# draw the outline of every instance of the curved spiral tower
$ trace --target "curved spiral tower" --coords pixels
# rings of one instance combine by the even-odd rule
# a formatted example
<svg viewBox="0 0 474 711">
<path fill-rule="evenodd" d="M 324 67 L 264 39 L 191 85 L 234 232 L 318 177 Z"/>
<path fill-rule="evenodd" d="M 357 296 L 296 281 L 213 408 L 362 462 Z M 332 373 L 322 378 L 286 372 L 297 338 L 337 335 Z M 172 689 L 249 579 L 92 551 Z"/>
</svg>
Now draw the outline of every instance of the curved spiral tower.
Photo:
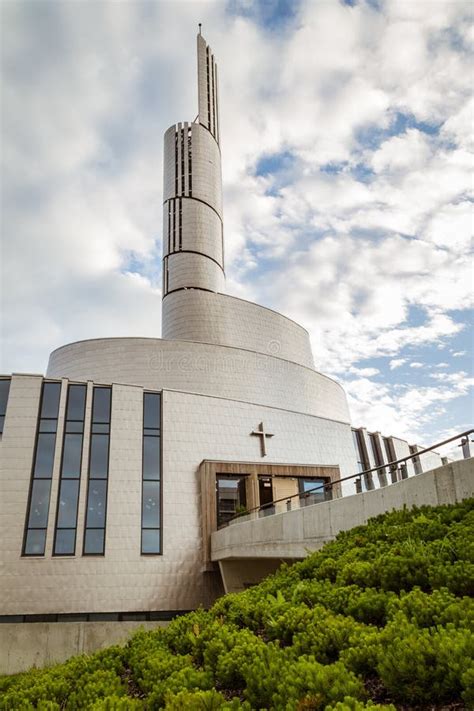
<svg viewBox="0 0 474 711">
<path fill-rule="evenodd" d="M 171 126 L 165 133 L 164 142 L 163 274 L 163 298 L 176 291 L 190 289 L 197 289 L 209 292 L 223 292 L 225 284 L 222 209 L 221 161 L 219 143 L 218 86 L 217 67 L 211 50 L 199 32 L 197 39 L 199 115 L 193 123 L 186 122 Z M 167 327 L 163 318 L 164 332 Z"/>
</svg>

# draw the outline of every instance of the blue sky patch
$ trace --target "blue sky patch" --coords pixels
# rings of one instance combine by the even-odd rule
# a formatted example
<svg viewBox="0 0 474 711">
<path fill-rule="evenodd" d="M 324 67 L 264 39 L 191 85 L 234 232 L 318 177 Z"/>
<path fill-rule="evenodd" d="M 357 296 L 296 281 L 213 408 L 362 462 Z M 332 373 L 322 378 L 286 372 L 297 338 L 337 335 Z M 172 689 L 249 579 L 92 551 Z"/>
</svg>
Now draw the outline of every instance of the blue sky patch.
<svg viewBox="0 0 474 711">
<path fill-rule="evenodd" d="M 228 0 L 227 11 L 229 14 L 242 16 L 250 19 L 262 27 L 266 30 L 279 30 L 283 28 L 294 20 L 301 4 L 301 0 L 254 0 L 250 3 L 239 0 Z"/>
</svg>

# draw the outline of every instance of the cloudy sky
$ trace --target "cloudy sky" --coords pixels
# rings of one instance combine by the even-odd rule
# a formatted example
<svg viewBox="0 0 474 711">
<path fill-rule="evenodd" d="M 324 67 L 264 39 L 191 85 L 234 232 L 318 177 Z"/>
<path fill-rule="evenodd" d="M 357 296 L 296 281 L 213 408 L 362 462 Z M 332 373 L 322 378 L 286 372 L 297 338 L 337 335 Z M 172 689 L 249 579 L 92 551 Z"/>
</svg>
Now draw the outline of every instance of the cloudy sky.
<svg viewBox="0 0 474 711">
<path fill-rule="evenodd" d="M 64 0 L 2 0 L 2 18 L 2 286 L 2 372 L 45 372 L 49 351 L 66 342 L 98 336 L 160 335 L 162 134 L 169 125 L 197 115 L 195 37 L 198 21 L 219 62 L 228 292 L 279 310 L 300 322 L 310 331 L 317 368 L 341 380 L 349 394 L 353 423 L 429 444 L 472 425 L 472 193 L 472 3 L 452 0 L 300 0 L 219 0 L 215 2 Z"/>
</svg>

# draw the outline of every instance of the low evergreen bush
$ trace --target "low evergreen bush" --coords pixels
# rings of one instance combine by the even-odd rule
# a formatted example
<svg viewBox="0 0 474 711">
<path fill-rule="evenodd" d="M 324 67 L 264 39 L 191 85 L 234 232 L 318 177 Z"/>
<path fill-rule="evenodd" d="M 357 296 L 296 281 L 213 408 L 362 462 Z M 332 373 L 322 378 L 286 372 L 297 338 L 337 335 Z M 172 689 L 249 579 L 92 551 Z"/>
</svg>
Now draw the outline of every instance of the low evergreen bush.
<svg viewBox="0 0 474 711">
<path fill-rule="evenodd" d="M 167 628 L 150 632 L 138 631 L 123 648 L 117 646 L 45 669 L 0 678 L 0 711 L 73 711 L 90 708 L 94 711 L 207 711 L 223 711 L 271 709 L 278 711 L 389 711 L 413 709 L 474 708 L 474 499 L 451 506 L 416 508 L 384 514 L 355 529 L 340 534 L 337 539 L 295 566 L 283 565 L 279 571 L 245 593 L 222 596 L 209 611 L 201 610 L 174 619 Z"/>
</svg>

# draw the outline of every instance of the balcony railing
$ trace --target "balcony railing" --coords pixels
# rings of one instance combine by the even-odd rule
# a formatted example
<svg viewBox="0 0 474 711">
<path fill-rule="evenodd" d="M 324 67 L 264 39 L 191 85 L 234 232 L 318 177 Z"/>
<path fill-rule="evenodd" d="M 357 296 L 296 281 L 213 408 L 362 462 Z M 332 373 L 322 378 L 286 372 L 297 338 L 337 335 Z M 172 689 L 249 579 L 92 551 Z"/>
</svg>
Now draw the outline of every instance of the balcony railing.
<svg viewBox="0 0 474 711">
<path fill-rule="evenodd" d="M 380 488 L 392 485 L 408 477 L 406 465 L 408 461 L 413 460 L 440 447 L 460 439 L 463 452 L 469 451 L 468 443 L 470 435 L 474 433 L 474 429 L 470 429 L 433 445 L 396 460 L 341 478 L 337 480 L 320 483 L 313 488 L 303 492 L 277 499 L 234 516 L 218 528 L 222 528 L 228 525 L 301 508 L 303 506 L 314 505 L 350 494 L 343 494 L 343 483 L 353 481 L 355 484 L 356 493 L 362 493 L 362 482 L 373 474 L 388 471 L 392 474 L 390 483 L 383 484 Z"/>
</svg>

